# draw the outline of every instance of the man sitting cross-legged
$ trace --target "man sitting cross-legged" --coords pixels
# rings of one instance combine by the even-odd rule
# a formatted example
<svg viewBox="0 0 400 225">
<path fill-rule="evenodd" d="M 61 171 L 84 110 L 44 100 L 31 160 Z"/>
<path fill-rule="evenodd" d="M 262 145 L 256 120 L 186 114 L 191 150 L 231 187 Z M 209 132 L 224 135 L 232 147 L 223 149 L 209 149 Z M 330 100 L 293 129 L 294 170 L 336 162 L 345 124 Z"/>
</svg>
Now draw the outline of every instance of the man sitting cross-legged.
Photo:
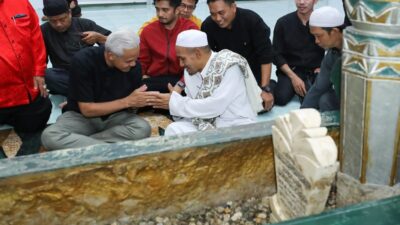
<svg viewBox="0 0 400 225">
<path fill-rule="evenodd" d="M 177 38 L 176 47 L 177 56 L 181 65 L 185 68 L 184 73 L 186 85 L 185 93 L 188 95 L 184 97 L 174 91 L 172 85 L 168 85 L 172 94 L 158 94 L 158 99 L 148 101 L 156 108 L 160 108 L 169 109 L 171 115 L 184 118 L 169 125 L 165 131 L 165 135 L 171 135 L 195 131 L 199 131 L 221 127 L 226 127 L 256 122 L 255 121 L 257 113 L 263 109 L 262 105 L 261 90 L 258 86 L 256 81 L 246 60 L 238 54 L 228 50 L 223 50 L 217 53 L 211 51 L 208 45 L 207 36 L 204 32 L 196 30 L 189 30 L 180 33 Z"/>
<path fill-rule="evenodd" d="M 146 91 L 146 86 L 142 84 L 141 66 L 137 60 L 139 53 L 139 37 L 130 31 L 125 30 L 112 33 L 108 38 L 104 47 L 89 47 L 77 53 L 72 60 L 72 69 L 68 99 L 68 103 L 65 107 L 66 112 L 61 115 L 55 124 L 45 129 L 42 135 L 42 142 L 45 147 L 50 150 L 87 146 L 95 144 L 141 139 L 149 136 L 151 128 L 145 120 L 136 115 L 135 109 L 146 105 L 146 101 L 150 100 L 155 93 Z"/>
</svg>

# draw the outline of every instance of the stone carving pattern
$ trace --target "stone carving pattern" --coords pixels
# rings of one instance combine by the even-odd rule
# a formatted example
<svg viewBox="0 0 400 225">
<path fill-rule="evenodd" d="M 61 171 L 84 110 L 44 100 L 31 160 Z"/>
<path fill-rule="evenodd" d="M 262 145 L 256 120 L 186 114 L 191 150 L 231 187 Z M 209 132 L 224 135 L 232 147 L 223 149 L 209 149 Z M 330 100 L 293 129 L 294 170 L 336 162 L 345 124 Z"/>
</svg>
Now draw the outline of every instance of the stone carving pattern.
<svg viewBox="0 0 400 225">
<path fill-rule="evenodd" d="M 313 109 L 294 110 L 289 114 L 279 117 L 272 128 L 274 149 L 274 154 L 277 185 L 277 192 L 271 199 L 271 207 L 272 211 L 271 220 L 275 222 L 318 213 L 324 210 L 325 204 L 328 197 L 331 185 L 338 168 L 337 155 L 337 148 L 332 138 L 327 135 L 327 129 L 324 127 L 320 127 L 321 119 L 319 112 Z"/>
</svg>

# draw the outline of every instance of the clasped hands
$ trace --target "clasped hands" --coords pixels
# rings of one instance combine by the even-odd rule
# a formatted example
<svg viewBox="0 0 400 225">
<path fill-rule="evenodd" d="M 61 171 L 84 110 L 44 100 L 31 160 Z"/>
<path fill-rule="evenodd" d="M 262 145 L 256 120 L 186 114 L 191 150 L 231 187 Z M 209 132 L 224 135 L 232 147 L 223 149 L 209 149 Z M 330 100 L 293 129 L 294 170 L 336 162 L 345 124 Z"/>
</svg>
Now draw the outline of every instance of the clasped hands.
<svg viewBox="0 0 400 225">
<path fill-rule="evenodd" d="M 134 91 L 128 96 L 123 99 L 126 105 L 126 108 L 138 108 L 147 106 L 151 106 L 154 108 L 165 109 L 169 109 L 169 102 L 171 94 L 174 88 L 171 84 L 168 84 L 168 88 L 170 92 L 171 93 L 161 93 L 157 91 L 147 91 L 147 86 L 143 85 L 139 88 Z"/>
</svg>

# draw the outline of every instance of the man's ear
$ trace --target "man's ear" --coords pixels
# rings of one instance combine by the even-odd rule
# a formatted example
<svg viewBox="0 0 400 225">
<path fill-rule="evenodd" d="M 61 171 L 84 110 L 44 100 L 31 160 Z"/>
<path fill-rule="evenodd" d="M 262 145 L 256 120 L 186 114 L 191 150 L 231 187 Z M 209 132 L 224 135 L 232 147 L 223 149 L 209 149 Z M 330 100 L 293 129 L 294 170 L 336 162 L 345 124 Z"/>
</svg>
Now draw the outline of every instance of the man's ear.
<svg viewBox="0 0 400 225">
<path fill-rule="evenodd" d="M 234 11 L 235 14 L 236 12 L 237 7 L 236 3 L 232 3 L 231 6 L 231 7 Z"/>
<path fill-rule="evenodd" d="M 114 61 L 115 57 L 115 56 L 112 52 L 108 51 L 106 51 L 106 56 L 109 61 Z"/>
<path fill-rule="evenodd" d="M 331 34 L 332 32 L 336 35 L 341 34 L 342 33 L 339 28 L 335 28 L 337 27 L 333 28 L 332 27 Z"/>
<path fill-rule="evenodd" d="M 202 51 L 200 48 L 195 48 L 194 51 L 196 52 L 194 52 L 197 59 L 200 59 L 202 55 L 203 52 Z"/>
</svg>

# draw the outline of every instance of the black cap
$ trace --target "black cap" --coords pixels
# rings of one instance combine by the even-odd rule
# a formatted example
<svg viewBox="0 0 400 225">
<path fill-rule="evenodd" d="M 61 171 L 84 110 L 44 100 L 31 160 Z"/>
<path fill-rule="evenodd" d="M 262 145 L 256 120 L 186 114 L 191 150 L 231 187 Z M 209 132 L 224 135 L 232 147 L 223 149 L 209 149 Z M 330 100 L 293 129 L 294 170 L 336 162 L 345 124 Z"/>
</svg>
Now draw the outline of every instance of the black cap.
<svg viewBox="0 0 400 225">
<path fill-rule="evenodd" d="M 66 12 L 69 10 L 69 5 L 67 1 L 65 0 L 43 0 L 43 7 L 44 5 L 43 11 L 44 15 L 49 16 L 56 16 Z"/>
</svg>

